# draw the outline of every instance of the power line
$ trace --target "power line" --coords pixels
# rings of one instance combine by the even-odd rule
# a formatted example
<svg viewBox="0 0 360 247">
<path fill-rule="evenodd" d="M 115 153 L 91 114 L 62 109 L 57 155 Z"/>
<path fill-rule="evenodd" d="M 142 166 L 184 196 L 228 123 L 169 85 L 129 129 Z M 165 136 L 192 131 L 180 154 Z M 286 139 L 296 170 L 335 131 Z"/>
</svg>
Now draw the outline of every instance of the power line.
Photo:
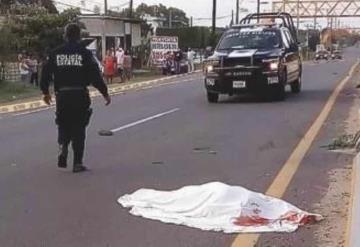
<svg viewBox="0 0 360 247">
<path fill-rule="evenodd" d="M 130 1 L 119 5 L 113 6 L 110 7 L 113 9 L 117 9 L 118 11 L 122 10 L 120 9 L 127 6 L 130 4 Z"/>
<path fill-rule="evenodd" d="M 84 1 L 86 5 L 87 1 L 88 2 L 98 5 L 103 5 L 103 3 L 98 1 L 92 0 L 88 0 Z M 82 1 L 83 0 L 80 0 L 80 5 Z"/>
<path fill-rule="evenodd" d="M 74 5 L 58 1 L 52 0 L 53 3 L 56 4 L 72 8 L 76 8 L 81 10 L 93 13 L 96 13 L 92 10 L 88 9 Z"/>
<path fill-rule="evenodd" d="M 221 17 L 216 17 L 217 20 L 225 19 L 230 17 L 233 15 L 229 14 L 231 15 L 219 16 Z M 193 20 L 201 21 L 204 20 L 204 21 L 208 20 L 212 20 L 212 18 L 194 18 Z"/>
<path fill-rule="evenodd" d="M 88 8 L 87 8 L 80 6 L 78 6 L 82 4 L 80 3 L 77 5 L 66 3 L 59 0 L 52 0 L 53 3 L 56 4 L 71 8 L 77 8 L 83 11 L 94 13 L 96 13 L 95 11 Z M 92 1 L 86 0 L 93 3 L 96 3 L 97 6 L 104 8 L 104 3 L 101 3 L 96 1 Z M 120 9 L 120 8 L 125 6 L 129 4 L 131 2 L 126 2 L 124 3 L 123 3 L 118 6 L 115 6 Z"/>
</svg>

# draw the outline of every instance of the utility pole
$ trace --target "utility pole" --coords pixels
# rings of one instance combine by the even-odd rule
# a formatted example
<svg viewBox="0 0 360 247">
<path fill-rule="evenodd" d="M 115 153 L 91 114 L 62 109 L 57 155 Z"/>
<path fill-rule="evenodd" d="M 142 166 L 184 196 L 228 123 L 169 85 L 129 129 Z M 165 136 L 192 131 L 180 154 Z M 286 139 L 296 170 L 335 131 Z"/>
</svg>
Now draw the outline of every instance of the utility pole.
<svg viewBox="0 0 360 247">
<path fill-rule="evenodd" d="M 217 4 L 217 0 L 213 0 L 213 6 L 212 21 L 212 31 L 213 35 L 215 34 L 216 30 L 216 12 Z"/>
<path fill-rule="evenodd" d="M 106 55 L 106 34 L 105 30 L 106 22 L 106 18 L 105 20 L 108 11 L 107 8 L 108 10 L 107 0 L 104 0 L 104 15 L 102 21 L 102 25 L 101 42 L 101 59 L 104 59 Z"/>
<path fill-rule="evenodd" d="M 129 18 L 132 18 L 133 14 L 133 0 L 130 0 L 129 5 Z"/>
<path fill-rule="evenodd" d="M 107 15 L 108 5 L 107 4 L 107 0 L 104 0 L 104 15 Z"/>
<path fill-rule="evenodd" d="M 297 32 L 299 32 L 300 18 L 300 0 L 297 0 Z"/>
<path fill-rule="evenodd" d="M 239 0 L 236 0 L 236 24 L 239 24 L 239 8 L 240 8 L 239 4 Z"/>
<path fill-rule="evenodd" d="M 314 24 L 314 30 L 315 30 L 317 25 L 317 21 L 316 14 L 318 10 L 317 7 L 317 2 L 315 2 L 315 11 Z"/>
<path fill-rule="evenodd" d="M 172 28 L 172 11 L 170 8 L 169 13 L 169 28 Z"/>
<path fill-rule="evenodd" d="M 260 0 L 257 0 L 257 15 L 258 13 L 257 23 L 261 22 L 260 21 L 260 15 L 259 17 L 260 11 L 260 3 L 261 5 Z"/>
<path fill-rule="evenodd" d="M 191 16 L 190 21 L 190 27 L 193 27 L 193 16 Z"/>
<path fill-rule="evenodd" d="M 234 25 L 234 10 L 232 10 L 232 16 L 231 21 L 231 25 Z M 237 21 L 236 24 L 238 24 Z"/>
<path fill-rule="evenodd" d="M 333 17 L 331 17 L 330 22 L 330 49 L 332 52 L 332 44 L 333 30 Z"/>
</svg>

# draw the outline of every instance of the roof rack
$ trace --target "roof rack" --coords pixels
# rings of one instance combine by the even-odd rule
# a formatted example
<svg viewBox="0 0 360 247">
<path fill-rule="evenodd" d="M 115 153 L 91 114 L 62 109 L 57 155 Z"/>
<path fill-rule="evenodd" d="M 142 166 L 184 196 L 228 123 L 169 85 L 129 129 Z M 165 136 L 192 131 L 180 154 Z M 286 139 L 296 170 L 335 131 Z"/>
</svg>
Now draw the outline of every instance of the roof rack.
<svg viewBox="0 0 360 247">
<path fill-rule="evenodd" d="M 276 23 L 251 23 L 249 24 L 235 24 L 230 27 L 233 28 L 238 28 L 255 27 L 277 27 L 280 25 Z"/>
<path fill-rule="evenodd" d="M 272 13 L 257 13 L 249 14 L 240 21 L 241 26 L 242 25 L 250 25 L 252 20 L 257 20 L 258 25 L 261 18 L 262 19 L 275 19 L 281 19 L 283 23 L 283 26 L 287 27 L 292 35 L 296 42 L 298 41 L 297 32 L 297 31 L 294 24 L 292 16 L 288 13 L 282 12 L 274 12 Z M 267 25 L 265 24 L 260 24 L 263 25 Z"/>
</svg>

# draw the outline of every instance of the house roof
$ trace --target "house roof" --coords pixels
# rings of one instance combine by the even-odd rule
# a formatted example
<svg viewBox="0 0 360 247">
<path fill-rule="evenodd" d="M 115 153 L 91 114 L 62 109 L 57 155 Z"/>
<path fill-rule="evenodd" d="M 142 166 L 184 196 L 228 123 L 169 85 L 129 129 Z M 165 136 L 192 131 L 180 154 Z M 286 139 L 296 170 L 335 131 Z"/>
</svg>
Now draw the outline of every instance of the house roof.
<svg viewBox="0 0 360 247">
<path fill-rule="evenodd" d="M 86 18 L 93 19 L 99 19 L 104 20 L 102 19 L 109 20 L 115 20 L 127 22 L 134 23 L 140 23 L 144 22 L 144 20 L 136 18 L 132 18 L 122 17 L 113 16 L 105 15 L 107 16 L 102 15 L 90 14 L 83 14 L 79 16 L 79 18 L 86 19 Z"/>
</svg>

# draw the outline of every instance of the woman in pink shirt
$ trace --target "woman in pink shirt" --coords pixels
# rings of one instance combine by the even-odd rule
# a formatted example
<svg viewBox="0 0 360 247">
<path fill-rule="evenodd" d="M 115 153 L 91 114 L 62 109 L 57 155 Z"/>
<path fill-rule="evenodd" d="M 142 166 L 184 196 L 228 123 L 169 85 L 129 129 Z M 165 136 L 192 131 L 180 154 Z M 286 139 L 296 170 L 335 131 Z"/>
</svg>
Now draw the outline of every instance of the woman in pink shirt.
<svg viewBox="0 0 360 247">
<path fill-rule="evenodd" d="M 112 83 L 115 72 L 116 64 L 116 59 L 112 54 L 110 50 L 109 51 L 108 49 L 107 54 L 103 61 L 104 69 L 104 75 L 108 84 L 110 84 Z"/>
</svg>

